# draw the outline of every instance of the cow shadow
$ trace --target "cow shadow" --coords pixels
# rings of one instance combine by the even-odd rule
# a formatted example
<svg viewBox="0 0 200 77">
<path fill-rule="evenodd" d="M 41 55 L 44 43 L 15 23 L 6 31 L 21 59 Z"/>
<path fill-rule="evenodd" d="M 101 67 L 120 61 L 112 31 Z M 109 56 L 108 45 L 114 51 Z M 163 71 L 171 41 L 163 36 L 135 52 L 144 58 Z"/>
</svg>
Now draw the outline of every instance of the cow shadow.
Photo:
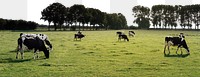
<svg viewBox="0 0 200 77">
<path fill-rule="evenodd" d="M 0 59 L 0 63 L 18 63 L 30 61 L 33 59 L 16 59 L 10 58 L 6 58 L 4 59 Z"/>
<path fill-rule="evenodd" d="M 164 57 L 175 57 L 184 58 L 189 56 L 191 54 L 181 54 L 183 55 L 179 54 L 172 54 L 174 55 L 168 54 L 164 54 Z"/>
<path fill-rule="evenodd" d="M 81 40 L 72 40 L 75 42 L 81 42 Z"/>
<path fill-rule="evenodd" d="M 17 50 L 12 50 L 8 52 L 14 53 L 17 53 Z M 25 50 L 22 52 L 32 52 L 34 50 Z"/>
<path fill-rule="evenodd" d="M 17 63 L 30 61 L 33 59 L 18 59 L 7 57 L 8 58 L 5 57 L 4 58 L 0 58 L 0 63 Z M 12 50 L 10 51 L 5 53 L 1 53 L 0 56 L 4 56 L 9 55 L 9 53 L 16 53 L 18 51 L 16 50 Z M 24 51 L 27 52 L 31 52 L 29 51 Z M 20 55 L 20 52 L 19 53 Z"/>
</svg>

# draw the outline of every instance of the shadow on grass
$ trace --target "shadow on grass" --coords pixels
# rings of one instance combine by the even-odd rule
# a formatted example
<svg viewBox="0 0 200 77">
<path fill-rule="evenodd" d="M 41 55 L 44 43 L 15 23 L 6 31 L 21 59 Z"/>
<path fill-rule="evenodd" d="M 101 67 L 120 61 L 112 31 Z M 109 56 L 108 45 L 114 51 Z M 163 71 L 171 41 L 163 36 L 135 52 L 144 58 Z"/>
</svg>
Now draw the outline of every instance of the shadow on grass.
<svg viewBox="0 0 200 77">
<path fill-rule="evenodd" d="M 17 50 L 12 50 L 8 52 L 14 53 L 17 53 Z M 30 52 L 34 50 L 27 50 L 29 49 L 22 51 L 24 52 Z M 19 51 L 19 53 L 20 53 L 20 52 Z"/>
<path fill-rule="evenodd" d="M 81 40 L 72 40 L 75 42 L 81 42 Z"/>
<path fill-rule="evenodd" d="M 164 57 L 177 57 L 184 58 L 189 56 L 191 54 L 185 54 L 179 55 L 181 54 L 172 55 L 168 54 L 164 54 Z"/>
<path fill-rule="evenodd" d="M 33 59 L 14 59 L 10 58 L 6 58 L 4 59 L 0 59 L 0 63 L 17 63 L 30 61 Z"/>
</svg>

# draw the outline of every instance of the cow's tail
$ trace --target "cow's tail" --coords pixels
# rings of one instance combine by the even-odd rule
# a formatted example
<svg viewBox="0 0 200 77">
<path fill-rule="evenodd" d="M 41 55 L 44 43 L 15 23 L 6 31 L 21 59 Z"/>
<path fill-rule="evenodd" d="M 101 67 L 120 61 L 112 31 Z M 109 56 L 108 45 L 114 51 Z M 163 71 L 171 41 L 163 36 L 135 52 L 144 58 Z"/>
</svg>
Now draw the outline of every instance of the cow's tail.
<svg viewBox="0 0 200 77">
<path fill-rule="evenodd" d="M 16 59 L 18 59 L 18 54 L 20 51 L 21 55 L 22 60 L 24 58 L 22 49 L 22 45 L 23 41 L 22 43 L 22 38 L 19 38 L 17 42 L 18 42 L 17 51 L 16 55 Z"/>
</svg>

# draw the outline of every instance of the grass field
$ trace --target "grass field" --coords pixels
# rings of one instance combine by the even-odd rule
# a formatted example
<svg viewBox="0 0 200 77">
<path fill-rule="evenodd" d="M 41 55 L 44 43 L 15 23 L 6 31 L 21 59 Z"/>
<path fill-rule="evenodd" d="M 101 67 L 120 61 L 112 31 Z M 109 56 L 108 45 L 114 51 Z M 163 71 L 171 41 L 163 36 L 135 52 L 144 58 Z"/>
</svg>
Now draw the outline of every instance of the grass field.
<svg viewBox="0 0 200 77">
<path fill-rule="evenodd" d="M 0 31 L 0 77 L 195 77 L 200 76 L 200 32 L 196 31 L 171 31 L 139 30 L 135 30 L 136 36 L 134 37 L 129 37 L 130 41 L 129 42 L 119 41 L 117 39 L 116 31 L 82 31 L 87 36 L 81 40 L 83 41 L 74 41 L 74 34 L 77 33 L 72 31 L 66 32 L 62 31 L 42 32 L 33 32 L 29 31 L 24 33 L 43 33 L 48 35 L 50 40 L 53 45 L 53 50 L 50 54 L 50 59 L 43 59 L 44 55 L 41 51 L 40 55 L 40 59 L 33 60 L 33 51 L 25 52 L 25 56 L 23 60 L 19 59 L 15 59 L 17 42 L 19 35 L 22 31 Z M 191 52 L 191 55 L 185 55 L 187 51 L 183 50 L 183 56 L 175 54 L 176 47 L 171 47 L 171 54 L 165 57 L 163 53 L 164 43 L 164 37 L 170 35 L 176 35 L 181 32 L 185 33 L 187 42 Z M 128 33 L 128 30 L 125 30 L 125 33 Z"/>
</svg>

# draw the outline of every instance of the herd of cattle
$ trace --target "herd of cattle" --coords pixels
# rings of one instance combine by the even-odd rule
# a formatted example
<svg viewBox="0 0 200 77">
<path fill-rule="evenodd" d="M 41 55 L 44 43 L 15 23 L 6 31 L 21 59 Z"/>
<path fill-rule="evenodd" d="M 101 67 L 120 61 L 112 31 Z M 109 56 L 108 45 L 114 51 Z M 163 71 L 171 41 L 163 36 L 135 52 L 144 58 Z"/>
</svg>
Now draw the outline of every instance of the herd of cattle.
<svg viewBox="0 0 200 77">
<path fill-rule="evenodd" d="M 48 39 L 48 36 L 44 34 L 29 34 L 21 33 L 20 36 L 17 41 L 18 41 L 18 42 L 17 50 L 16 59 L 18 59 L 18 54 L 20 51 L 22 60 L 24 57 L 24 52 L 25 48 L 29 48 L 27 49 L 32 50 L 34 49 L 34 59 L 39 57 L 38 55 L 39 51 L 43 51 L 44 54 L 46 58 L 49 58 L 49 54 L 53 47 L 52 46 L 52 45 Z M 183 48 L 182 47 L 186 49 L 188 54 L 190 54 L 190 53 L 189 49 L 185 40 L 185 37 L 183 33 L 179 33 L 181 34 L 177 37 L 175 37 L 169 36 L 165 37 L 165 42 L 164 53 L 166 56 L 166 48 L 167 46 L 169 53 L 167 54 L 170 54 L 170 46 L 177 46 L 176 54 L 179 49 L 179 48 Z M 128 36 L 123 32 L 119 31 L 115 33 L 118 35 L 118 41 L 121 41 L 119 40 L 124 39 L 124 41 L 129 41 Z M 83 32 L 78 31 L 77 34 L 74 34 L 74 40 L 80 39 L 78 40 L 80 40 L 84 37 L 86 36 L 81 33 Z M 129 31 L 128 33 L 129 37 L 133 37 L 135 36 L 135 32 L 133 31 Z M 181 54 L 182 54 L 182 50 L 181 49 Z M 48 47 L 45 46 L 48 45 Z"/>
</svg>

